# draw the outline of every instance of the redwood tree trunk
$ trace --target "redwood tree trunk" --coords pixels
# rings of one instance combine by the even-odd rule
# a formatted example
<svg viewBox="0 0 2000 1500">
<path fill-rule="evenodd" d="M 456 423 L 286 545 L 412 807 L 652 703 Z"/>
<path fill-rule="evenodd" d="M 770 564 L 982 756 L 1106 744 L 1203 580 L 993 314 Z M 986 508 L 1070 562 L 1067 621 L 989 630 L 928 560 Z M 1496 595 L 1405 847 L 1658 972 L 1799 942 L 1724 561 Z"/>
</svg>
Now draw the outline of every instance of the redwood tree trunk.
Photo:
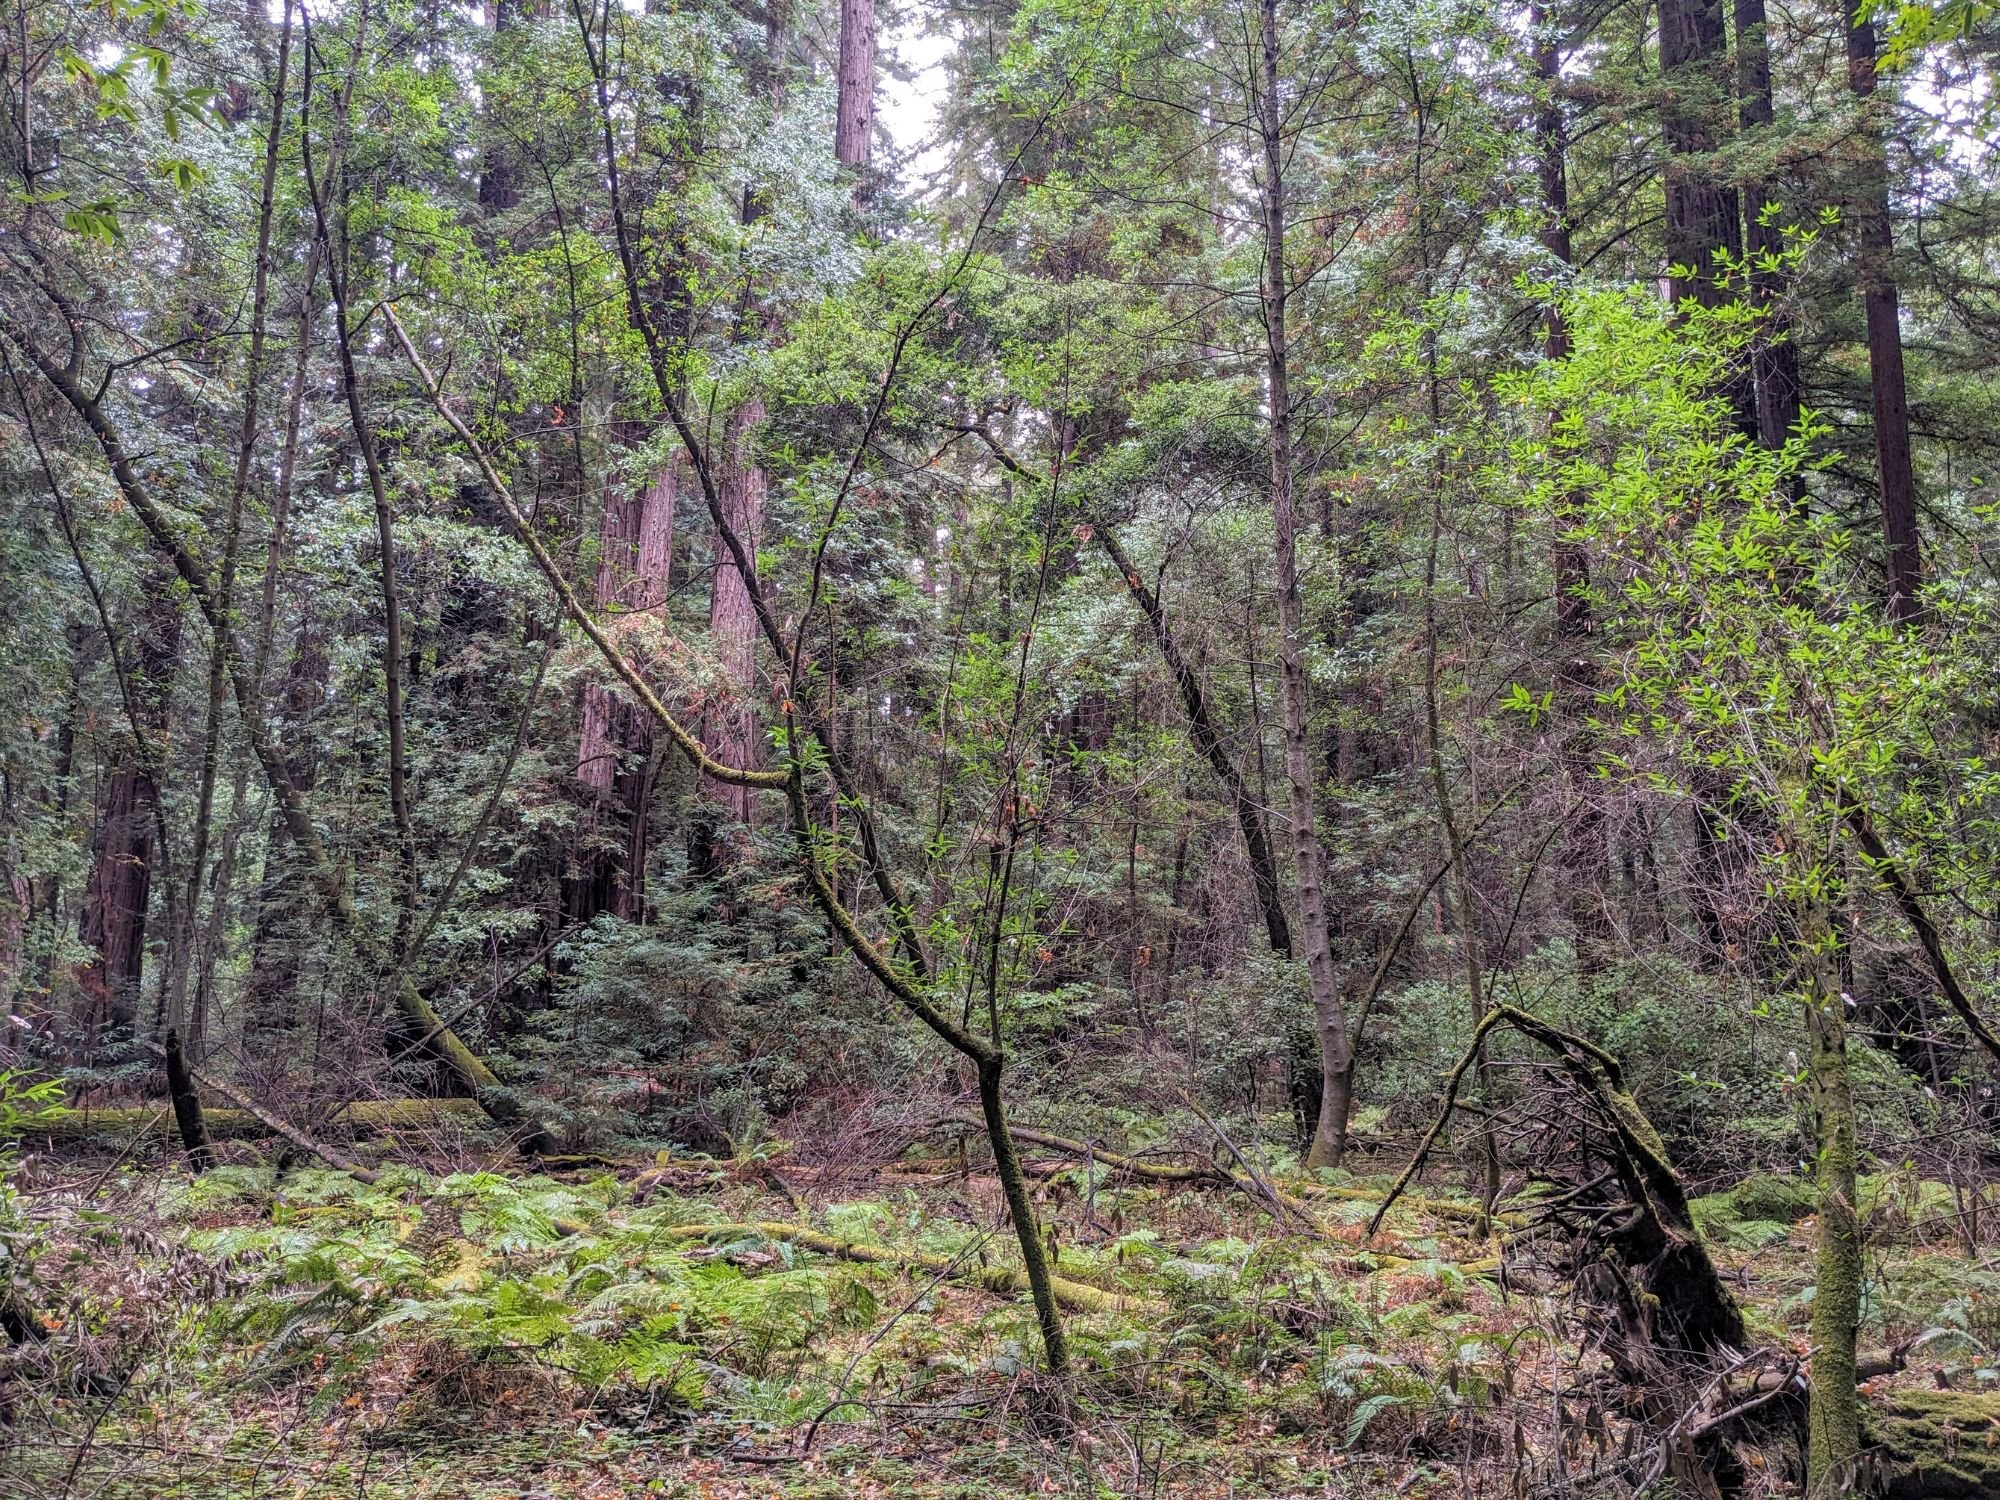
<svg viewBox="0 0 2000 1500">
<path fill-rule="evenodd" d="M 1858 236 L 1858 269 L 1863 291 L 1870 368 L 1871 400 L 1884 542 L 1889 616 L 1896 621 L 1914 621 L 1921 612 L 1921 561 L 1898 292 L 1893 270 L 1893 232 L 1889 211 L 1888 173 L 1879 118 L 1875 108 L 1877 40 L 1872 20 L 1862 19 L 1849 27 L 1846 40 L 1849 88 L 1863 104 L 1864 182 L 1853 210 Z"/>
<path fill-rule="evenodd" d="M 1776 202 L 1771 185 L 1759 179 L 1745 183 L 1742 202 L 1746 251 L 1751 261 L 1750 287 L 1753 304 L 1766 312 L 1752 354 L 1759 440 L 1769 449 L 1781 448 L 1799 424 L 1801 402 L 1801 379 L 1798 351 L 1778 310 L 1783 277 L 1765 263 L 1783 251 L 1783 233 L 1773 217 Z M 1765 0 L 1734 0 L 1738 64 L 1739 122 L 1746 133 L 1767 130 L 1775 119 Z"/>
<path fill-rule="evenodd" d="M 80 938 L 96 955 L 76 973 L 82 993 L 78 1020 L 89 1047 L 130 1027 L 135 1017 L 142 978 L 146 922 L 155 849 L 154 829 L 158 792 L 152 775 L 138 766 L 133 752 L 125 750 L 105 785 L 84 899 Z"/>
<path fill-rule="evenodd" d="M 838 47 L 837 102 L 835 148 L 837 160 L 846 167 L 866 166 L 871 156 L 873 134 L 876 32 L 875 0 L 841 0 Z"/>
<path fill-rule="evenodd" d="M 755 646 L 759 629 L 748 587 L 730 552 L 718 542 L 711 594 L 710 639 L 729 680 L 729 697 L 712 705 L 705 717 L 704 740 L 711 755 L 728 766 L 751 767 L 759 763 Z M 762 529 L 766 483 L 763 469 L 748 461 L 754 429 L 763 421 L 764 404 L 754 398 L 733 414 L 727 423 L 719 498 L 725 521 L 754 559 Z M 737 825 L 750 825 L 755 801 L 750 788 L 739 785 L 709 782 L 709 791 Z"/>
<path fill-rule="evenodd" d="M 642 918 L 645 904 L 645 874 L 652 796 L 658 770 L 650 718 L 643 710 L 612 689 L 592 682 L 584 688 L 576 775 L 591 800 L 574 875 L 565 880 L 565 913 L 572 924 L 586 923 L 606 911 L 628 921 Z M 607 497 L 601 525 L 601 554 L 594 599 L 600 612 L 654 610 L 665 601 L 671 559 L 677 472 L 671 465 L 635 494 L 616 493 Z"/>
<path fill-rule="evenodd" d="M 1707 157 L 1724 143 L 1725 124 L 1712 101 L 1727 99 L 1727 51 L 1721 0 L 1661 0 L 1659 30 L 1660 67 L 1668 96 L 1660 117 L 1671 155 L 1666 165 L 1666 230 L 1672 294 L 1677 303 L 1690 296 L 1706 306 L 1718 306 L 1729 299 L 1729 291 L 1717 283 L 1720 251 L 1741 255 L 1738 193 L 1721 180 Z"/>
<path fill-rule="evenodd" d="M 172 680 L 177 662 L 181 630 L 180 611 L 163 571 L 148 574 L 145 604 L 134 632 L 136 659 L 122 664 L 114 648 L 113 671 L 131 673 L 121 685 L 131 721 L 102 792 L 78 936 L 97 953 L 76 974 L 81 992 L 78 1020 L 89 1047 L 130 1028 L 135 1019 L 143 974 L 146 928 L 155 862 L 161 858 L 159 792 L 154 767 L 167 739 Z"/>
</svg>

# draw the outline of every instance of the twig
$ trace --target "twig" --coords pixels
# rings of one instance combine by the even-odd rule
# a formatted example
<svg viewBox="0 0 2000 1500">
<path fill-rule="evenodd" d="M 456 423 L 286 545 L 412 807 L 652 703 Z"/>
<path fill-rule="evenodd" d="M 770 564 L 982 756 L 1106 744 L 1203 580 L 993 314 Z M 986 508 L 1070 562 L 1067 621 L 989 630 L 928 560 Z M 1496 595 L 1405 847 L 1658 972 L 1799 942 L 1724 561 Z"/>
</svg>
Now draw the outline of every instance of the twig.
<svg viewBox="0 0 2000 1500">
<path fill-rule="evenodd" d="M 1280 1195 L 1256 1170 L 1219 1124 L 1187 1093 L 1182 1092 L 1182 1100 L 1211 1130 L 1243 1171 L 1275 1217 L 1283 1221 L 1289 1216 L 1316 1235 L 1324 1235 L 1324 1229 L 1312 1216 Z"/>
<path fill-rule="evenodd" d="M 363 1166 L 326 1143 L 317 1140 L 239 1094 L 231 1088 L 190 1065 L 188 1071 L 195 1082 L 219 1095 L 247 1113 L 274 1133 L 304 1151 L 353 1176 L 364 1184 L 372 1185 L 380 1181 L 380 1173 Z M 164 1057 L 165 1049 L 149 1041 L 148 1048 Z"/>
</svg>

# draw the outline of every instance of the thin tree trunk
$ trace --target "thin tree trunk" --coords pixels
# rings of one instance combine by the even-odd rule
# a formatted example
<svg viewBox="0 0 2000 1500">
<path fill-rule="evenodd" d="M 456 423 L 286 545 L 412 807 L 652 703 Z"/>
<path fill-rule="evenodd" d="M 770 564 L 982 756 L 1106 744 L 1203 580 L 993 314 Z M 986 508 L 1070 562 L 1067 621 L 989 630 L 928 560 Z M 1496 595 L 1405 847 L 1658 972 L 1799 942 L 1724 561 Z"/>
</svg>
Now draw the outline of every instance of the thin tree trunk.
<svg viewBox="0 0 2000 1500">
<path fill-rule="evenodd" d="M 1279 619 L 1278 653 L 1293 861 L 1322 1077 L 1322 1097 L 1306 1164 L 1314 1168 L 1339 1164 L 1344 1150 L 1351 1085 L 1352 1054 L 1333 957 L 1325 890 L 1324 854 L 1317 831 L 1309 733 L 1309 687 L 1301 654 L 1304 632 L 1297 564 L 1287 312 L 1286 217 L 1284 182 L 1284 113 L 1278 74 L 1280 39 L 1276 0 L 1261 0 L 1261 78 L 1257 102 L 1262 151 L 1262 200 L 1265 240 L 1262 309 L 1266 335 L 1266 444 L 1274 533 L 1275 587 Z"/>
<path fill-rule="evenodd" d="M 253 278 L 250 338 L 244 373 L 245 391 L 235 465 L 225 507 L 223 548 L 217 583 L 220 609 L 233 616 L 243 504 L 257 443 L 266 338 L 275 185 L 283 133 L 294 15 L 288 0 L 284 8 L 263 166 Z M 224 642 L 211 639 L 200 776 L 179 927 L 170 961 L 163 1011 L 164 1026 L 173 1038 L 168 1050 L 176 1057 L 185 1048 L 198 1056 L 205 1050 L 202 1029 L 189 1026 L 185 993 L 198 939 L 201 893 L 207 870 L 227 687 Z M 176 1098 L 176 1110 L 191 1160 L 206 1152 L 206 1141 L 200 1130 L 200 1101 L 190 1088 L 186 1103 Z"/>
<path fill-rule="evenodd" d="M 1856 1124 L 1846 1044 L 1844 1003 L 1831 955 L 1832 932 L 1824 910 L 1816 908 L 1801 921 L 1801 959 L 1806 981 L 1803 994 L 1809 1046 L 1808 1077 L 1816 1134 L 1816 1185 L 1818 1216 L 1815 1289 L 1809 1334 L 1814 1350 L 1808 1412 L 1807 1491 L 1815 1499 L 1845 1493 L 1860 1449 L 1856 1354 L 1864 1262 L 1857 1202 Z"/>
<path fill-rule="evenodd" d="M 384 617 L 383 659 L 389 798 L 398 846 L 399 899 L 392 961 L 401 962 L 420 894 L 417 845 L 408 787 L 403 681 L 405 654 L 400 593 L 396 573 L 394 516 L 374 431 L 367 418 L 354 352 L 348 295 L 344 158 L 352 92 L 367 32 L 368 10 L 364 3 L 357 16 L 354 61 L 338 98 L 335 115 L 337 135 L 322 181 L 315 179 L 309 146 L 304 156 L 307 185 L 313 208 L 317 239 L 325 259 L 344 396 L 373 501 Z M 335 191 L 335 177 L 340 179 L 338 244 L 330 216 L 329 195 Z M 311 69 L 307 70 L 307 92 L 310 99 Z"/>
<path fill-rule="evenodd" d="M 1445 835 L 1453 896 L 1459 919 L 1459 944 L 1465 977 L 1471 1025 L 1476 1038 L 1488 1009 L 1484 988 L 1484 960 L 1465 847 L 1454 811 L 1443 757 L 1439 694 L 1436 605 L 1437 563 L 1442 527 L 1442 491 L 1434 491 L 1430 541 L 1425 577 L 1425 719 L 1429 774 L 1441 827 Z M 1500 1167 L 1497 1141 L 1490 1123 L 1494 1079 L 1483 1041 L 1475 1041 L 1473 1050 L 1478 1081 L 1487 1116 L 1478 1135 L 1483 1172 L 1479 1229 L 1482 1234 L 1488 1230 L 1500 1187 Z"/>
</svg>

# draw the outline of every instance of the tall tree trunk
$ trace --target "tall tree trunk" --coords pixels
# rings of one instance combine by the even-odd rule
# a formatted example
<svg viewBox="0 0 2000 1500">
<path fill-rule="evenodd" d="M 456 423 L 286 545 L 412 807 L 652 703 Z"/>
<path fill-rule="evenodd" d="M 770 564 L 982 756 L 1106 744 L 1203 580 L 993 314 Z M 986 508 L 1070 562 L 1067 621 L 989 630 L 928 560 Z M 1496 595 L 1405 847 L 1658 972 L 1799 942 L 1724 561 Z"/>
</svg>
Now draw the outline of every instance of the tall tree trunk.
<svg viewBox="0 0 2000 1500">
<path fill-rule="evenodd" d="M 1857 232 L 1857 269 L 1862 282 L 1870 371 L 1871 399 L 1890 619 L 1900 622 L 1916 620 L 1921 613 L 1921 559 L 1898 291 L 1893 265 L 1893 230 L 1889 209 L 1889 181 L 1877 86 L 1877 39 L 1873 20 L 1865 16 L 1850 23 L 1846 36 L 1849 88 L 1862 105 L 1863 181 L 1853 210 Z"/>
<path fill-rule="evenodd" d="M 164 865 L 159 785 L 156 771 L 167 741 L 172 685 L 182 636 L 181 610 L 161 569 L 148 572 L 146 599 L 135 633 L 136 655 L 130 680 L 123 686 L 130 718 L 129 740 L 121 744 L 99 800 L 99 818 L 85 890 L 79 937 L 97 955 L 76 972 L 82 993 L 79 1020 L 89 1047 L 129 1029 L 136 1019 L 143 974 L 148 911 L 156 863 Z M 114 648 L 113 672 L 123 671 Z"/>
<path fill-rule="evenodd" d="M 1425 663 L 1424 667 L 1425 719 L 1429 774 L 1441 828 L 1445 834 L 1453 900 L 1459 919 L 1459 943 L 1466 984 L 1471 1027 L 1477 1037 L 1487 1012 L 1480 927 L 1464 843 L 1453 808 L 1442 743 L 1436 607 L 1437 564 L 1442 531 L 1442 495 L 1440 489 L 1433 494 L 1430 541 L 1425 572 Z M 1497 1140 L 1490 1123 L 1482 1123 L 1478 1133 L 1483 1172 L 1479 1231 L 1487 1232 L 1500 1187 L 1500 1166 Z M 1490 1113 L 1494 1103 L 1493 1074 L 1483 1041 L 1475 1041 L 1473 1048 L 1482 1106 Z"/>
<path fill-rule="evenodd" d="M 1742 195 L 1745 249 L 1750 262 L 1751 302 L 1766 314 L 1752 351 L 1758 436 L 1765 448 L 1780 449 L 1796 429 L 1801 412 L 1801 373 L 1797 346 L 1779 309 L 1784 277 L 1771 263 L 1784 249 L 1784 235 L 1775 219 L 1776 199 L 1770 183 L 1754 178 L 1744 184 Z M 1738 121 L 1746 135 L 1770 131 L 1775 116 L 1765 0 L 1734 0 L 1737 53 Z M 1803 478 L 1796 481 L 1798 498 L 1803 498 Z"/>
<path fill-rule="evenodd" d="M 1731 295 L 1717 279 L 1724 272 L 1718 252 L 1741 256 L 1738 194 L 1721 179 L 1711 157 L 1724 144 L 1725 123 L 1721 104 L 1728 98 L 1727 53 L 1722 0 L 1661 0 L 1659 11 L 1660 65 L 1667 96 L 1661 112 L 1663 130 L 1671 153 L 1665 168 L 1666 229 L 1672 293 L 1676 303 L 1691 297 L 1705 306 L 1721 306 Z"/>
<path fill-rule="evenodd" d="M 369 13 L 365 3 L 358 12 L 354 45 L 356 58 L 336 99 L 333 147 L 320 175 L 315 175 L 308 128 L 303 164 L 331 298 L 342 388 L 373 504 L 378 554 L 378 577 L 383 607 L 383 660 L 389 801 L 397 841 L 398 903 L 395 935 L 390 951 L 392 961 L 401 962 L 420 896 L 418 853 L 408 782 L 404 689 L 406 664 L 401 593 L 397 577 L 394 514 L 375 432 L 367 416 L 355 354 L 349 290 L 348 181 L 345 164 L 352 94 L 366 37 Z M 311 71 L 307 71 L 307 97 L 301 113 L 310 115 Z"/>
<path fill-rule="evenodd" d="M 841 0 L 839 14 L 835 156 L 843 166 L 860 167 L 868 163 L 872 153 L 874 106 L 876 31 L 875 0 Z"/>
<path fill-rule="evenodd" d="M 275 75 L 270 82 L 269 126 L 266 135 L 254 263 L 250 337 L 244 373 L 244 395 L 234 470 L 223 516 L 224 541 L 217 583 L 219 606 L 225 614 L 233 615 L 243 508 L 258 439 L 265 351 L 276 175 L 282 145 L 294 15 L 289 3 L 285 5 Z M 227 689 L 225 642 L 218 634 L 210 640 L 205 721 L 194 823 L 186 866 L 185 890 L 161 1009 L 171 1054 L 178 1059 L 184 1049 L 198 1058 L 204 1051 L 204 1025 L 191 1025 L 186 1003 L 188 978 L 194 963 L 200 932 L 201 894 L 207 872 Z M 199 1096 L 190 1088 L 176 1098 L 176 1111 L 191 1160 L 204 1162 L 207 1142 L 201 1128 Z"/>
<path fill-rule="evenodd" d="M 731 686 L 730 697 L 711 706 L 705 718 L 704 741 L 714 758 L 727 765 L 752 768 L 761 762 L 756 705 L 756 643 L 759 633 L 749 587 L 731 552 L 718 541 L 712 585 L 709 626 L 711 641 Z M 731 415 L 726 424 L 719 500 L 726 524 L 741 541 L 753 565 L 763 526 L 766 481 L 763 469 L 750 460 L 755 431 L 764 418 L 764 402 L 754 397 Z M 711 781 L 708 789 L 736 825 L 750 826 L 755 803 L 750 787 Z"/>
<path fill-rule="evenodd" d="M 1666 243 L 1671 297 L 1677 305 L 1690 297 L 1704 307 L 1717 308 L 1735 299 L 1737 291 L 1722 280 L 1743 251 L 1740 195 L 1725 179 L 1716 154 L 1729 142 L 1732 122 L 1727 108 L 1732 93 L 1722 0 L 1660 0 L 1659 60 L 1666 97 L 1660 113 L 1669 153 L 1665 166 Z M 1731 402 L 1737 428 L 1752 439 L 1758 437 L 1757 393 L 1747 366 L 1727 379 L 1722 394 Z"/>
<path fill-rule="evenodd" d="M 1266 440 L 1269 494 L 1274 526 L 1275 589 L 1279 619 L 1278 651 L 1292 852 L 1322 1078 L 1322 1095 L 1307 1161 L 1308 1167 L 1336 1166 L 1343 1156 L 1352 1082 L 1352 1055 L 1332 949 L 1326 898 L 1324 852 L 1318 835 L 1309 732 L 1309 686 L 1301 653 L 1304 634 L 1298 572 L 1287 305 L 1284 107 L 1279 94 L 1279 27 L 1276 0 L 1261 0 L 1261 78 L 1257 101 L 1263 163 L 1261 187 L 1265 240 L 1262 306 L 1266 335 Z"/>
<path fill-rule="evenodd" d="M 1600 971 L 1609 960 L 1614 934 L 1603 890 L 1608 864 L 1606 817 L 1591 793 L 1597 739 L 1588 726 L 1598 687 L 1597 663 L 1591 641 L 1593 632 L 1588 555 L 1583 541 L 1561 533 L 1550 544 L 1559 709 L 1568 731 L 1562 748 L 1567 808 L 1560 857 L 1579 967 L 1588 974 Z M 1545 7 L 1535 4 L 1530 11 L 1538 89 L 1535 133 L 1543 215 L 1541 241 L 1551 258 L 1568 273 L 1574 270 L 1567 168 L 1567 130 L 1559 95 L 1562 60 Z M 1569 356 L 1570 338 L 1561 304 L 1552 301 L 1544 314 L 1544 355 L 1553 363 Z M 1557 508 L 1558 526 L 1567 534 L 1579 507 L 1567 496 Z"/>
<path fill-rule="evenodd" d="M 606 911 L 628 921 L 643 918 L 652 793 L 658 772 L 651 718 L 625 695 L 592 682 L 584 687 L 576 775 L 592 798 L 576 875 L 565 881 L 565 911 L 570 924 L 584 924 Z M 606 499 L 601 526 L 601 550 L 595 597 L 599 613 L 656 609 L 665 601 L 671 557 L 678 470 L 670 464 L 635 493 L 615 493 Z"/>
</svg>

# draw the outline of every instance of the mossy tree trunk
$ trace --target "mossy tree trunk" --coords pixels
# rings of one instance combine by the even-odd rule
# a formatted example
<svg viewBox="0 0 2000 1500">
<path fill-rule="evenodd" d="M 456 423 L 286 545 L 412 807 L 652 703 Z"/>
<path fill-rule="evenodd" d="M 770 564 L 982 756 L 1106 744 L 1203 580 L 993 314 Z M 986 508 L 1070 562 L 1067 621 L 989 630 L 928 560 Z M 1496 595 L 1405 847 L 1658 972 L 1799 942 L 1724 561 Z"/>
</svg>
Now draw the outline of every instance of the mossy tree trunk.
<svg viewBox="0 0 2000 1500">
<path fill-rule="evenodd" d="M 1832 934 L 1823 906 L 1813 906 L 1800 923 L 1802 991 L 1809 1046 L 1808 1081 L 1816 1134 L 1816 1188 L 1818 1213 L 1817 1280 L 1810 1325 L 1813 1360 L 1808 1416 L 1807 1492 L 1814 1497 L 1842 1493 L 1861 1450 L 1855 1351 L 1859 1325 L 1862 1246 L 1856 1203 L 1855 1118 L 1841 992 L 1833 967 Z"/>
</svg>

